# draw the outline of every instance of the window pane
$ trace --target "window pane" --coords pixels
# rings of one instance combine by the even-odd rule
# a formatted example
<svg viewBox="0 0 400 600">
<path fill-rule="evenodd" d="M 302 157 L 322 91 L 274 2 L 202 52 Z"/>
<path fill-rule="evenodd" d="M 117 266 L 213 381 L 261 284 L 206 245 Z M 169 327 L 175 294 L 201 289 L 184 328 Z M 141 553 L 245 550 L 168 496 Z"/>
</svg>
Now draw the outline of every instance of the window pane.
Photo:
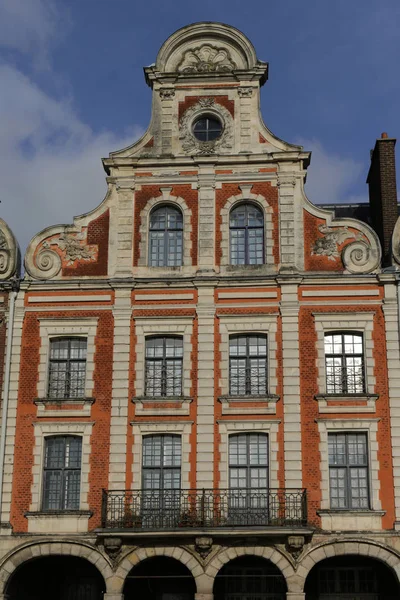
<svg viewBox="0 0 400 600">
<path fill-rule="evenodd" d="M 232 336 L 229 343 L 230 361 L 230 395 L 261 395 L 267 393 L 267 341 L 266 336 L 248 335 L 242 335 L 240 336 Z"/>
<path fill-rule="evenodd" d="M 181 266 L 183 255 L 183 215 L 179 210 L 171 206 L 163 206 L 152 212 L 150 219 L 149 244 L 149 265 L 158 267 L 167 266 Z"/>
<path fill-rule="evenodd" d="M 84 397 L 85 392 L 86 359 L 87 343 L 86 339 L 74 338 L 65 338 L 50 340 L 50 356 L 49 369 L 48 396 L 54 398 L 69 398 Z"/>
<path fill-rule="evenodd" d="M 79 509 L 80 499 L 81 455 L 82 441 L 80 437 L 70 436 L 46 438 L 45 442 L 44 478 L 43 495 L 43 510 L 72 510 Z"/>
<path fill-rule="evenodd" d="M 142 457 L 143 470 L 142 477 L 144 489 L 180 489 L 181 443 L 181 437 L 168 435 L 156 435 L 143 437 L 143 459 Z M 165 508 L 167 502 L 172 508 L 177 498 L 169 496 L 160 495 L 158 502 L 159 506 Z"/>
<path fill-rule="evenodd" d="M 264 260 L 264 221 L 262 211 L 253 205 L 249 204 L 241 204 L 232 210 L 230 214 L 230 260 L 232 265 L 257 264 L 263 264 Z"/>
<path fill-rule="evenodd" d="M 268 487 L 268 438 L 266 434 L 238 434 L 229 437 L 229 456 L 230 478 L 230 488 L 242 488 L 259 489 Z M 245 497 L 243 506 L 247 505 L 248 501 Z M 260 498 L 257 499 L 252 507 L 255 507 Z"/>
<path fill-rule="evenodd" d="M 350 394 L 361 393 L 365 390 L 362 335 L 358 334 L 346 334 L 337 333 L 325 335 L 325 357 L 326 367 L 327 389 L 327 393 L 346 393 Z"/>
<path fill-rule="evenodd" d="M 365 433 L 345 433 L 341 434 L 328 434 L 329 458 L 331 508 L 350 508 L 354 509 L 369 508 L 368 462 L 367 437 Z"/>
<path fill-rule="evenodd" d="M 146 339 L 146 353 L 145 376 L 146 381 L 145 392 L 147 396 L 182 396 L 183 362 L 183 337 L 159 337 Z"/>
</svg>

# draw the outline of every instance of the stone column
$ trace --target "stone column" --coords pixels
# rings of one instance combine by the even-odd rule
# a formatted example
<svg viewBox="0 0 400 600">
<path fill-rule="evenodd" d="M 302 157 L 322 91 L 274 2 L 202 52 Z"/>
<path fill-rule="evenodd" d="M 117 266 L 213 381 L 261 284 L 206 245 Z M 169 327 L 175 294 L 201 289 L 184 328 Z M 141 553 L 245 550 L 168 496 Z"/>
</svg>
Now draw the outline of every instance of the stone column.
<svg viewBox="0 0 400 600">
<path fill-rule="evenodd" d="M 198 185 L 199 194 L 198 201 L 198 208 L 199 212 L 198 219 L 198 269 L 201 271 L 213 271 L 215 264 L 215 180 L 214 165 L 199 166 Z"/>
<path fill-rule="evenodd" d="M 399 328 L 399 318 L 396 291 L 400 293 L 400 289 L 396 290 L 396 285 L 392 281 L 385 284 L 385 296 L 383 308 L 385 320 L 386 340 L 386 356 L 388 371 L 389 397 L 391 432 L 392 453 L 394 481 L 395 505 L 395 529 L 400 531 L 400 351 Z M 386 275 L 380 275 L 381 279 L 385 279 Z"/>
<path fill-rule="evenodd" d="M 131 305 L 131 285 L 115 290 L 115 304 L 113 309 L 114 323 L 113 373 L 112 387 L 110 445 L 109 489 L 125 489 L 126 454 L 127 450 L 126 442 L 129 399 L 129 386 L 130 334 L 132 310 Z"/>
<path fill-rule="evenodd" d="M 285 488 L 302 488 L 302 456 L 301 433 L 300 396 L 300 363 L 299 340 L 299 317 L 298 284 L 293 283 L 293 278 L 290 283 L 280 280 L 282 297 L 280 310 L 282 318 L 283 374 L 284 435 Z"/>
<path fill-rule="evenodd" d="M 124 594 L 116 594 L 110 593 L 112 594 L 105 593 L 103 597 L 103 600 L 124 600 Z M 0 599 L 1 600 L 1 596 Z"/>
<path fill-rule="evenodd" d="M 198 324 L 198 392 L 197 421 L 197 488 L 213 488 L 214 442 L 214 330 L 215 309 L 214 298 L 214 287 L 208 283 L 195 282 L 198 289 L 198 304 L 197 308 Z"/>
<path fill-rule="evenodd" d="M 212 594 L 196 593 L 194 598 L 196 599 L 194 600 L 212 600 L 214 599 L 214 595 Z"/>
<path fill-rule="evenodd" d="M 286 597 L 287 600 L 305 600 L 305 593 L 295 593 L 287 592 Z"/>
</svg>

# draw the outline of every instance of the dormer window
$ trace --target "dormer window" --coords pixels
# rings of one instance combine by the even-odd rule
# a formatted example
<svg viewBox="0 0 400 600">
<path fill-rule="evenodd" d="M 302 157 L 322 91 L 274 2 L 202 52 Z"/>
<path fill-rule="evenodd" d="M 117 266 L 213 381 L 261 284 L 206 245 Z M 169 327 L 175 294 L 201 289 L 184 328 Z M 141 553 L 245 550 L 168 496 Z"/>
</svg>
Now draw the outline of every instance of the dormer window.
<svg viewBox="0 0 400 600">
<path fill-rule="evenodd" d="M 213 141 L 219 138 L 222 134 L 223 127 L 221 121 L 213 116 L 202 116 L 196 120 L 193 125 L 193 133 L 197 140 L 204 142 L 208 142 Z"/>
</svg>

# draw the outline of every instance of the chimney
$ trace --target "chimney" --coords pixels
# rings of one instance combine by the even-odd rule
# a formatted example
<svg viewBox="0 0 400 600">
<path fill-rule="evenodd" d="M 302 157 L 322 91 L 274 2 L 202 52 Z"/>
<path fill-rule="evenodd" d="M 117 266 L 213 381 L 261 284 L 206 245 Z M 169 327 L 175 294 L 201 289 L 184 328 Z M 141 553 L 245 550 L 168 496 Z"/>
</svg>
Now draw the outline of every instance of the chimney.
<svg viewBox="0 0 400 600">
<path fill-rule="evenodd" d="M 371 223 L 378 235 L 381 243 L 383 255 L 383 266 L 391 266 L 391 239 L 398 215 L 395 162 L 395 147 L 396 139 L 388 137 L 388 133 L 383 132 L 381 138 L 376 140 L 375 148 L 371 152 L 371 164 L 368 175 L 367 180 L 369 187 L 369 196 Z"/>
</svg>

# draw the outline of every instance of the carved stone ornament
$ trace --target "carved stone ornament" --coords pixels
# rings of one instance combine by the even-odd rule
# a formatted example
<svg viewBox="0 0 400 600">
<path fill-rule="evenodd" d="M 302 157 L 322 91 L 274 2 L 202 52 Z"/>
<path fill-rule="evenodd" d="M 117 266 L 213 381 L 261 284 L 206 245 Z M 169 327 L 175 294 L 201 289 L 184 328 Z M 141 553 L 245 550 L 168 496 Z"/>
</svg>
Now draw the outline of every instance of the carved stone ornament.
<svg viewBox="0 0 400 600">
<path fill-rule="evenodd" d="M 238 90 L 238 95 L 241 97 L 251 97 L 253 93 L 253 89 L 250 87 L 245 88 L 239 87 Z"/>
<path fill-rule="evenodd" d="M 122 544 L 122 539 L 117 537 L 112 537 L 110 538 L 105 538 L 104 541 L 104 547 L 105 551 L 109 556 L 113 562 L 115 562 L 119 555 L 121 550 Z"/>
<path fill-rule="evenodd" d="M 236 64 L 231 58 L 229 52 L 224 48 L 220 48 L 207 44 L 188 50 L 184 53 L 182 61 L 178 64 L 177 71 L 181 73 L 201 73 L 230 72 L 236 68 Z"/>
<path fill-rule="evenodd" d="M 6 238 L 4 234 L 0 228 L 0 276 L 7 272 L 10 264 L 10 250 Z"/>
<path fill-rule="evenodd" d="M 231 149 L 233 145 L 233 122 L 232 117 L 228 110 L 224 107 L 215 102 L 214 98 L 206 97 L 200 99 L 195 105 L 187 109 L 180 120 L 180 133 L 179 137 L 182 143 L 182 147 L 185 152 L 190 154 L 211 155 L 218 151 Z M 223 131 L 220 137 L 212 141 L 204 142 L 199 140 L 194 136 L 192 128 L 196 118 L 201 116 L 206 110 L 208 115 L 215 115 L 217 119 L 221 120 L 223 125 Z"/>
<path fill-rule="evenodd" d="M 292 535 L 294 536 L 288 536 L 286 547 L 289 552 L 293 557 L 293 558 L 297 559 L 298 557 L 301 553 L 304 547 L 305 541 L 305 540 L 304 536 Z"/>
<path fill-rule="evenodd" d="M 167 88 L 163 89 L 160 89 L 159 93 L 160 95 L 161 100 L 168 100 L 172 99 L 175 95 L 175 90 L 172 88 Z"/>
<path fill-rule="evenodd" d="M 58 246 L 63 253 L 68 267 L 71 266 L 77 261 L 90 261 L 95 260 L 95 250 L 81 243 L 82 236 L 74 236 L 66 234 L 61 234 L 58 239 L 55 239 L 49 242 L 44 242 L 42 247 L 47 249 L 54 245 Z"/>
<path fill-rule="evenodd" d="M 349 231 L 348 226 L 332 228 L 325 224 L 321 224 L 318 228 L 323 235 L 323 237 L 316 240 L 312 249 L 312 255 L 323 255 L 328 257 L 328 259 L 333 260 L 340 256 L 338 248 L 342 243 L 349 239 L 354 239 L 354 241 L 346 245 L 341 252 L 341 259 L 346 270 L 351 273 L 368 273 L 376 269 L 379 265 L 380 258 L 378 248 L 373 248 L 370 243 L 365 240 L 361 232 L 356 233 Z"/>
<path fill-rule="evenodd" d="M 349 227 L 344 227 L 332 228 L 325 224 L 321 224 L 318 229 L 324 236 L 315 240 L 312 250 L 313 255 L 327 256 L 329 260 L 334 260 L 339 257 L 338 246 L 348 239 L 354 238 L 357 240 L 362 239 L 362 234 L 355 234 L 347 229 Z"/>
<path fill-rule="evenodd" d="M 211 552 L 213 543 L 213 539 L 210 537 L 198 537 L 196 538 L 195 539 L 195 548 L 198 553 L 203 559 L 207 557 L 207 555 Z"/>
</svg>

